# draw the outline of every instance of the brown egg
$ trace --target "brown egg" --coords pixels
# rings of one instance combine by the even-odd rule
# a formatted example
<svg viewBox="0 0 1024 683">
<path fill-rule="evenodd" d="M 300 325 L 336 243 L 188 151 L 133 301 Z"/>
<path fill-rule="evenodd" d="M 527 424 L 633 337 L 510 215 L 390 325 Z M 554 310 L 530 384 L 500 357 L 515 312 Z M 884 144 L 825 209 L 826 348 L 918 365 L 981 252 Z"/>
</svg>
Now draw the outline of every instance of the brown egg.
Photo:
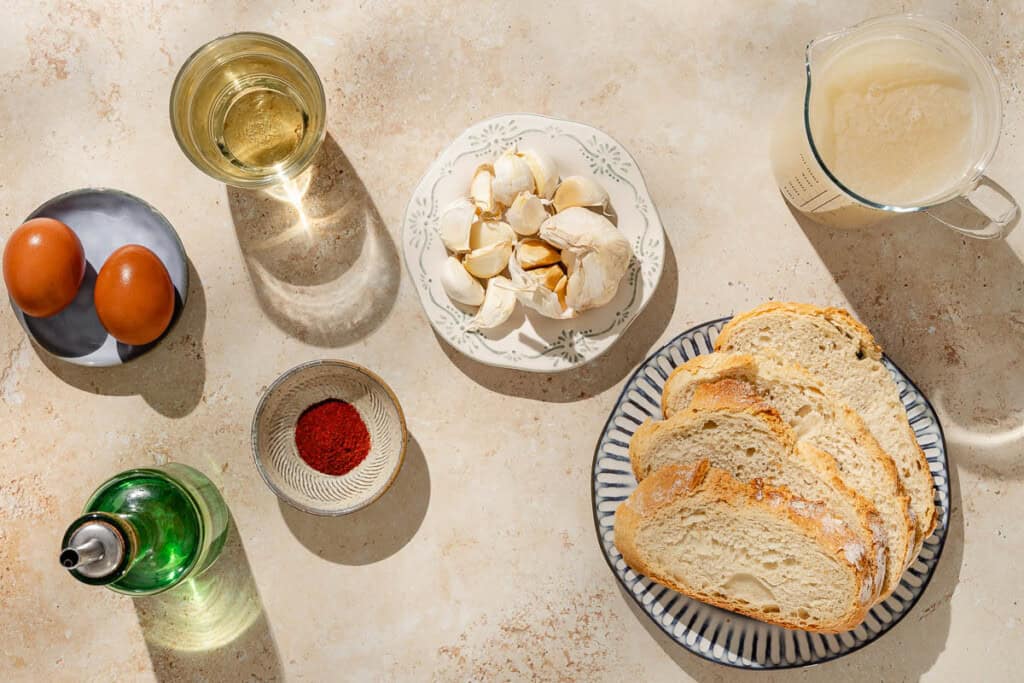
<svg viewBox="0 0 1024 683">
<path fill-rule="evenodd" d="M 3 255 L 3 275 L 9 293 L 15 304 L 27 315 L 35 317 L 46 317 L 54 315 L 69 305 L 75 298 L 84 277 L 86 262 L 83 248 L 79 239 L 66 224 L 51 218 L 34 218 L 16 229 L 7 242 Z"/>
<path fill-rule="evenodd" d="M 118 249 L 110 255 L 101 268 L 95 284 L 94 301 L 97 314 L 104 327 L 115 339 L 126 344 L 137 345 L 147 344 L 159 338 L 166 329 L 173 315 L 175 302 L 174 288 L 166 269 L 158 257 L 147 248 L 137 245 L 128 245 Z"/>
</svg>

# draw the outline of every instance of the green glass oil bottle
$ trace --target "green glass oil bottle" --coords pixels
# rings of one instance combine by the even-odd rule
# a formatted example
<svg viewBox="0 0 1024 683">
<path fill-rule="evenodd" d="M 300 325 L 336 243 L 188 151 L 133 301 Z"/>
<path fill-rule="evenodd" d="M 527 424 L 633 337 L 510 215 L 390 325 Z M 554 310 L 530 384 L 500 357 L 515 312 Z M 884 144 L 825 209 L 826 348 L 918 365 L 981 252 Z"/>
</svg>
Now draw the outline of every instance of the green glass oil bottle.
<svg viewBox="0 0 1024 683">
<path fill-rule="evenodd" d="M 169 463 L 158 467 L 134 469 L 122 472 L 101 485 L 86 503 L 83 514 L 70 525 L 63 538 L 60 562 L 78 580 L 91 585 L 104 585 L 115 591 L 135 596 L 154 594 L 171 588 L 187 578 L 197 576 L 214 562 L 222 550 L 228 529 L 229 511 L 215 485 L 198 470 L 178 463 Z"/>
</svg>

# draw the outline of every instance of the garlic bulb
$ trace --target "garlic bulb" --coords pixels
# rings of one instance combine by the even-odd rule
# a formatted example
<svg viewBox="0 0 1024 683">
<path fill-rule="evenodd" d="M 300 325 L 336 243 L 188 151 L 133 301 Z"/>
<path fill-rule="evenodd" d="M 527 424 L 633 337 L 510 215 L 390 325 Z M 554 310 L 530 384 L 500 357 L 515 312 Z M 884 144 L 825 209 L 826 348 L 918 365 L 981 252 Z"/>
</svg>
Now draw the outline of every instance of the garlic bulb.
<svg viewBox="0 0 1024 683">
<path fill-rule="evenodd" d="M 560 212 L 573 207 L 605 207 L 609 201 L 609 196 L 602 186 L 590 177 L 582 176 L 570 176 L 562 180 L 555 192 L 553 201 L 556 211 Z"/>
<path fill-rule="evenodd" d="M 629 242 L 615 226 L 603 216 L 584 208 L 574 207 L 549 218 L 540 228 L 540 237 L 562 251 L 562 260 L 568 268 L 568 278 L 565 299 L 568 310 L 582 311 L 604 305 L 614 297 L 620 281 L 628 269 L 633 253 Z"/>
<path fill-rule="evenodd" d="M 490 278 L 497 275 L 506 268 L 513 251 L 513 244 L 509 241 L 501 241 L 470 251 L 464 258 L 464 267 L 470 274 L 479 278 Z"/>
<path fill-rule="evenodd" d="M 561 259 L 560 252 L 541 239 L 530 238 L 521 241 L 516 251 L 516 258 L 521 266 L 525 269 L 529 269 L 557 264 Z"/>
<path fill-rule="evenodd" d="M 561 302 L 557 293 L 545 286 L 541 278 L 535 276 L 536 271 L 527 271 L 519 264 L 518 254 L 509 261 L 509 270 L 512 281 L 516 288 L 516 296 L 518 300 L 528 307 L 547 317 L 557 319 L 567 319 L 577 316 L 576 311 L 570 309 Z M 517 251 L 522 248 L 522 242 L 516 247 Z"/>
<path fill-rule="evenodd" d="M 530 149 L 521 151 L 520 155 L 529 167 L 535 182 L 537 195 L 545 199 L 551 199 L 558 183 L 558 170 L 554 161 L 548 156 L 535 150 Z"/>
<path fill-rule="evenodd" d="M 494 169 L 489 165 L 482 165 L 476 169 L 470 187 L 470 196 L 473 202 L 482 214 L 493 214 L 497 212 L 498 208 L 495 201 L 493 193 L 493 187 Z"/>
<path fill-rule="evenodd" d="M 518 194 L 506 214 L 508 222 L 517 234 L 525 236 L 535 235 L 538 231 L 541 224 L 549 215 L 542 200 L 532 193 L 523 192 Z"/>
<path fill-rule="evenodd" d="M 510 206 L 517 195 L 522 192 L 534 192 L 534 179 L 529 166 L 525 160 L 517 154 L 514 147 L 505 151 L 494 163 L 494 178 L 492 182 L 493 199 L 505 207 Z"/>
<path fill-rule="evenodd" d="M 507 321 L 514 310 L 517 299 L 514 285 L 507 277 L 497 276 L 489 279 L 482 306 L 467 327 L 468 330 L 487 329 L 496 327 Z"/>
<path fill-rule="evenodd" d="M 458 258 L 449 255 L 442 266 L 440 280 L 445 293 L 454 301 L 471 306 L 478 306 L 483 302 L 485 294 L 483 286 L 468 272 Z"/>
<path fill-rule="evenodd" d="M 460 198 L 449 204 L 441 214 L 439 225 L 440 238 L 445 247 L 450 251 L 460 253 L 470 250 L 470 234 L 471 228 L 477 216 L 477 208 L 472 202 L 464 198 Z"/>
<path fill-rule="evenodd" d="M 475 250 L 501 242 L 515 242 L 516 236 L 509 224 L 501 221 L 482 221 L 472 224 L 469 239 L 469 249 Z"/>
</svg>

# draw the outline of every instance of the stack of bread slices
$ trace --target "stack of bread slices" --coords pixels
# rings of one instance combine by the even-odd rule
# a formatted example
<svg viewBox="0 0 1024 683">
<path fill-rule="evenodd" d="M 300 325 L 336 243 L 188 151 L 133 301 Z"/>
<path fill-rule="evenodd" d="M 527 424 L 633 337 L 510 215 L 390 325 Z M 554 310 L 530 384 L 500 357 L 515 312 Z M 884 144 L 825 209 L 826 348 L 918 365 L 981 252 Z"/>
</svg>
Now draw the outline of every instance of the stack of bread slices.
<svg viewBox="0 0 1024 683">
<path fill-rule="evenodd" d="M 881 361 L 881 350 L 868 330 L 843 310 L 799 304 L 769 303 L 734 318 L 720 333 L 713 353 L 699 356 L 678 367 L 667 380 L 662 397 L 663 420 L 645 422 L 636 432 L 628 448 L 638 487 L 616 512 L 615 542 L 628 565 L 658 582 L 693 598 L 784 627 L 836 633 L 856 627 L 875 603 L 888 597 L 936 524 L 931 473 L 910 426 L 896 386 Z"/>
</svg>

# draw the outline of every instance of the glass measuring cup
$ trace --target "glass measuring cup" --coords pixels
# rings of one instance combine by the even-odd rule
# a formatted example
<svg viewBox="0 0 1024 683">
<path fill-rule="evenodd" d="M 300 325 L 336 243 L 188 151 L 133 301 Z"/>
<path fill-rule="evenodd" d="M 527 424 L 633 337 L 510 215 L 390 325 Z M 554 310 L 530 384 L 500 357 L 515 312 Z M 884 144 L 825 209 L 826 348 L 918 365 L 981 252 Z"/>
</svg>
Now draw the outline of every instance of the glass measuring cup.
<svg viewBox="0 0 1024 683">
<path fill-rule="evenodd" d="M 993 215 L 970 200 L 979 187 L 999 188 L 983 175 L 996 150 L 1001 122 L 1001 103 L 998 84 L 992 67 L 981 53 L 960 33 L 939 22 L 916 15 L 894 15 L 869 20 L 849 28 L 814 39 L 807 45 L 805 55 L 806 78 L 803 89 L 795 89 L 787 99 L 777 119 L 772 140 L 771 159 L 776 180 L 785 199 L 795 208 L 817 222 L 834 227 L 865 227 L 895 215 L 922 211 L 948 227 L 971 237 L 986 239 L 1002 237 L 1014 226 L 1020 210 L 1016 202 L 1000 188 L 995 190 L 1002 205 Z M 969 163 L 963 173 L 920 200 L 907 203 L 887 202 L 858 193 L 824 161 L 822 146 L 824 140 L 816 139 L 811 119 L 820 105 L 819 89 L 824 89 L 822 70 L 836 55 L 871 41 L 896 38 L 907 40 L 925 50 L 934 50 L 956 66 L 968 89 L 973 108 L 972 131 L 969 140 Z M 951 218 L 950 208 L 959 209 L 959 217 Z M 908 161 L 907 174 L 916 171 Z"/>
</svg>

